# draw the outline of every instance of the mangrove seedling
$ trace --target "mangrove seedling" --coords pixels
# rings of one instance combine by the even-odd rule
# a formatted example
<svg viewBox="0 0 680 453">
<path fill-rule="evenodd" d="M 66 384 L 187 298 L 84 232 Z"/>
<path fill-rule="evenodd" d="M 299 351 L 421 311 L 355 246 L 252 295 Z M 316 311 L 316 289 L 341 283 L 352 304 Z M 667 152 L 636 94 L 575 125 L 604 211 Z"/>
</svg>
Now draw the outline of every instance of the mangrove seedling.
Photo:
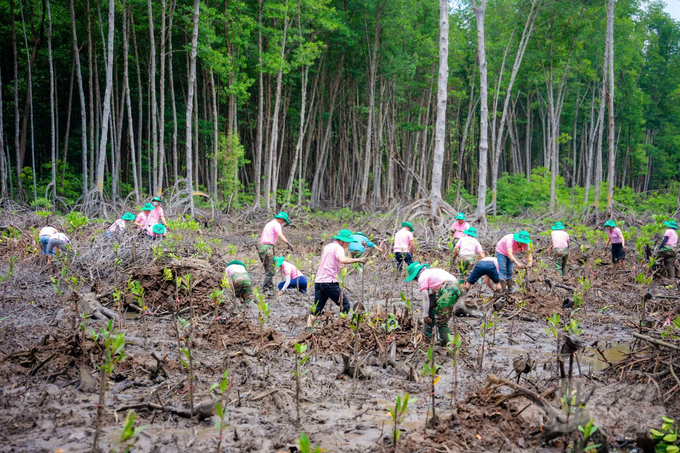
<svg viewBox="0 0 680 453">
<path fill-rule="evenodd" d="M 354 392 L 356 389 L 356 384 L 359 366 L 358 361 L 358 354 L 361 323 L 365 320 L 366 316 L 364 313 L 355 312 L 354 310 L 351 310 L 347 313 L 341 313 L 340 316 L 348 320 L 348 324 L 354 335 L 354 348 L 353 352 L 354 360 L 353 387 Z"/>
<path fill-rule="evenodd" d="M 262 344 L 264 341 L 264 326 L 268 319 L 271 314 L 271 305 L 266 302 L 264 298 L 264 294 L 260 293 L 257 288 L 253 288 L 254 297 L 257 301 L 258 313 L 258 321 L 260 325 L 260 340 Z"/>
<path fill-rule="evenodd" d="M 397 446 L 401 433 L 398 425 L 403 422 L 408 408 L 409 403 L 413 403 L 418 400 L 415 398 L 410 398 L 409 392 L 402 398 L 397 396 L 395 407 L 389 409 L 389 414 L 393 421 L 393 449 L 395 453 L 397 452 Z"/>
<path fill-rule="evenodd" d="M 186 343 L 187 347 L 183 348 L 180 350 L 185 356 L 186 360 L 182 359 L 181 360 L 182 365 L 187 368 L 189 375 L 189 382 L 190 404 L 190 416 L 193 417 L 194 409 L 193 384 L 194 375 L 193 374 L 193 364 L 190 347 L 189 348 L 189 343 L 188 339 Z"/>
<path fill-rule="evenodd" d="M 220 304 L 224 301 L 224 291 L 222 290 L 215 289 L 209 296 L 213 302 L 215 309 L 214 314 L 214 318 L 213 322 L 215 326 L 216 344 L 216 349 L 219 349 L 219 342 L 220 344 L 218 323 L 219 317 L 219 308 Z"/>
<path fill-rule="evenodd" d="M 296 395 L 295 393 L 296 402 L 297 424 L 300 425 L 300 388 L 301 378 L 307 371 L 302 372 L 301 369 L 306 362 L 309 358 L 309 356 L 304 354 L 307 349 L 307 345 L 305 344 L 296 343 L 294 346 L 296 355 L 296 366 L 293 372 L 296 380 Z"/>
<path fill-rule="evenodd" d="M 420 373 L 424 376 L 429 376 L 430 380 L 431 388 L 430 387 L 431 402 L 432 416 L 431 420 L 436 420 L 435 403 L 435 385 L 439 382 L 440 377 L 436 375 L 440 369 L 440 365 L 435 364 L 434 359 L 434 347 L 429 347 L 427 352 L 421 351 L 426 355 L 426 359 L 423 363 L 423 368 Z M 427 419 L 426 421 L 426 427 L 427 425 Z"/>
<path fill-rule="evenodd" d="M 128 289 L 134 298 L 137 302 L 144 322 L 144 331 L 145 349 L 147 346 L 148 320 L 146 315 L 147 307 L 144 303 L 144 298 L 145 288 L 141 286 L 141 282 L 134 280 L 130 280 L 128 283 Z"/>
<path fill-rule="evenodd" d="M 117 310 L 119 318 L 119 328 L 122 328 L 122 309 L 123 299 L 124 293 L 118 289 L 116 288 L 113 292 L 113 296 L 114 300 Z"/>
<path fill-rule="evenodd" d="M 594 425 L 594 421 L 592 418 L 585 426 L 579 425 L 578 430 L 580 434 L 574 441 L 574 447 L 573 449 L 574 453 L 583 453 L 598 450 L 601 444 L 594 444 L 590 443 L 590 439 L 593 434 L 597 431 L 598 427 Z M 677 448 L 675 451 L 677 452 Z"/>
<path fill-rule="evenodd" d="M 576 319 L 570 318 L 568 323 L 563 327 L 564 331 L 571 335 L 576 335 L 576 336 L 580 335 L 583 331 L 580 327 L 580 325 L 582 321 L 581 319 Z"/>
<path fill-rule="evenodd" d="M 186 290 L 189 298 L 190 310 L 192 323 L 195 317 L 195 314 L 192 297 L 192 274 L 188 273 L 182 276 L 182 280 L 184 287 Z"/>
<path fill-rule="evenodd" d="M 125 333 L 120 333 L 114 336 L 113 331 L 114 327 L 112 319 L 106 328 L 102 328 L 101 337 L 104 338 L 104 352 L 103 350 L 104 361 L 103 365 L 99 368 L 100 385 L 99 392 L 99 400 L 96 413 L 95 434 L 92 451 L 93 453 L 98 451 L 98 444 L 101 422 L 102 413 L 105 402 L 105 397 L 108 378 L 113 371 L 115 364 L 126 359 L 124 348 L 125 344 Z"/>
<path fill-rule="evenodd" d="M 556 353 L 559 359 L 559 334 L 561 320 L 561 316 L 557 313 L 555 313 L 550 317 L 546 318 L 548 326 L 543 328 L 546 333 L 550 336 L 554 337 L 556 341 Z M 558 361 L 555 363 L 559 363 L 559 360 Z"/>
<path fill-rule="evenodd" d="M 215 383 L 211 386 L 210 391 L 212 398 L 216 400 L 215 406 L 216 412 L 219 418 L 215 422 L 216 427 L 219 431 L 218 442 L 216 452 L 221 453 L 221 445 L 223 437 L 223 431 L 225 427 L 225 418 L 228 413 L 229 394 L 233 385 L 233 380 L 230 380 L 228 376 L 228 370 L 225 370 L 222 378 L 219 383 Z M 219 389 L 219 394 L 212 393 L 218 389 Z"/>
<path fill-rule="evenodd" d="M 663 421 L 660 430 L 651 429 L 650 432 L 653 439 L 658 442 L 656 446 L 656 452 L 665 453 L 678 453 L 680 450 L 678 436 L 678 424 L 673 419 L 666 417 L 660 417 Z"/>
<path fill-rule="evenodd" d="M 302 432 L 298 441 L 300 453 L 320 453 L 326 451 L 317 445 L 312 449 L 310 441 L 307 435 L 303 432 Z"/>
<path fill-rule="evenodd" d="M 128 453 L 132 451 L 131 449 L 139 435 L 143 430 L 147 429 L 150 425 L 146 425 L 135 428 L 134 425 L 136 414 L 133 410 L 129 410 L 126 415 L 123 425 L 123 428 L 120 434 L 120 438 L 119 443 L 120 447 L 119 452 Z"/>
<path fill-rule="evenodd" d="M 449 334 L 447 346 L 450 355 L 452 360 L 453 376 L 452 384 L 451 401 L 452 407 L 455 400 L 457 401 L 458 376 L 457 371 L 457 363 L 458 355 L 462 342 L 459 334 L 453 335 Z"/>
</svg>

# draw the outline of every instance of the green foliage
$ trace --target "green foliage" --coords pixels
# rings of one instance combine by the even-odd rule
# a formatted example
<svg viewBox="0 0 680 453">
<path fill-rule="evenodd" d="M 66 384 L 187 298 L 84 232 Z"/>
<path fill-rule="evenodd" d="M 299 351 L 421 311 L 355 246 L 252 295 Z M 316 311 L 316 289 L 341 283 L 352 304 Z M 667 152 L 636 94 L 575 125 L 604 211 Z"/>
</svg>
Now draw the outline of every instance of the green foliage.
<svg viewBox="0 0 680 453">
<path fill-rule="evenodd" d="M 401 433 L 399 429 L 399 424 L 404 421 L 408 407 L 409 403 L 414 403 L 418 400 L 415 398 L 411 398 L 408 392 L 404 397 L 398 396 L 394 408 L 389 408 L 389 414 L 392 419 L 394 423 L 393 432 L 393 445 L 396 451 L 396 446 L 399 440 Z"/>
<path fill-rule="evenodd" d="M 579 319 L 571 319 L 570 318 L 569 323 L 565 324 L 564 329 L 565 332 L 572 335 L 579 335 L 582 333 L 582 329 L 580 327 L 580 323 L 583 321 Z"/>
<path fill-rule="evenodd" d="M 551 317 L 546 318 L 547 323 L 549 327 L 544 327 L 544 331 L 550 336 L 554 337 L 556 339 L 558 338 L 558 334 L 560 326 L 561 317 L 558 313 L 554 313 Z"/>
<path fill-rule="evenodd" d="M 673 419 L 666 417 L 661 417 L 663 422 L 660 430 L 650 429 L 652 438 L 658 442 L 654 450 L 658 453 L 676 453 L 680 450 L 678 438 L 678 424 Z"/>
<path fill-rule="evenodd" d="M 306 434 L 302 432 L 298 441 L 299 448 L 301 453 L 319 453 L 326 451 L 319 446 L 315 446 L 312 450 L 310 440 Z"/>
<path fill-rule="evenodd" d="M 139 435 L 143 430 L 147 429 L 150 425 L 146 425 L 135 428 L 134 424 L 136 417 L 136 413 L 132 410 L 128 410 L 119 438 L 119 443 L 122 449 L 124 448 L 123 452 L 127 453 L 131 451 L 132 446 Z"/>
<path fill-rule="evenodd" d="M 175 220 L 171 219 L 167 219 L 168 227 L 169 229 L 178 231 L 182 230 L 195 232 L 199 230 L 200 226 L 196 220 L 191 218 L 188 214 Z"/>
<path fill-rule="evenodd" d="M 83 214 L 80 212 L 74 211 L 67 214 L 66 219 L 66 228 L 69 233 L 71 233 L 79 229 L 88 223 L 89 219 Z"/>
</svg>

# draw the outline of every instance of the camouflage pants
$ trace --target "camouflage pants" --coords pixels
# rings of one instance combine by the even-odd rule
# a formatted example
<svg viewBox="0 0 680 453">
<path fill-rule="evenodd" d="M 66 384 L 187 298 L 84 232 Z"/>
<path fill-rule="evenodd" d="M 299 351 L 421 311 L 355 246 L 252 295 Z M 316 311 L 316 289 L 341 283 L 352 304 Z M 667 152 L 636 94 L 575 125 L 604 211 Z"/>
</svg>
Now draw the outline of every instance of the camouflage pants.
<svg viewBox="0 0 680 453">
<path fill-rule="evenodd" d="M 240 299 L 245 303 L 249 303 L 252 299 L 252 286 L 250 276 L 246 273 L 234 273 L 231 277 L 232 282 L 235 296 Z"/>
<path fill-rule="evenodd" d="M 445 346 L 448 342 L 448 338 L 449 332 L 448 327 L 448 323 L 452 315 L 453 309 L 461 294 L 460 286 L 455 282 L 451 281 L 445 283 L 439 290 L 436 295 L 430 295 L 430 304 L 428 313 L 429 319 L 434 319 L 439 335 L 440 345 Z M 425 324 L 425 335 L 430 337 L 432 333 L 432 325 Z"/>
<path fill-rule="evenodd" d="M 553 251 L 555 263 L 556 270 L 560 271 L 563 276 L 566 269 L 569 252 L 568 248 L 555 248 Z"/>
<path fill-rule="evenodd" d="M 462 274 L 462 278 L 465 279 L 469 271 L 474 267 L 476 260 L 475 255 L 460 255 L 460 261 L 459 265 Z"/>
<path fill-rule="evenodd" d="M 663 258 L 668 274 L 668 278 L 675 278 L 675 259 L 677 255 L 676 251 L 673 247 L 665 246 L 660 248 L 658 252 L 658 257 Z"/>
<path fill-rule="evenodd" d="M 264 267 L 265 274 L 265 278 L 263 284 L 263 290 L 267 291 L 273 289 L 273 278 L 275 274 L 275 263 L 274 259 L 275 255 L 274 245 L 264 244 L 260 246 L 259 257 Z"/>
</svg>

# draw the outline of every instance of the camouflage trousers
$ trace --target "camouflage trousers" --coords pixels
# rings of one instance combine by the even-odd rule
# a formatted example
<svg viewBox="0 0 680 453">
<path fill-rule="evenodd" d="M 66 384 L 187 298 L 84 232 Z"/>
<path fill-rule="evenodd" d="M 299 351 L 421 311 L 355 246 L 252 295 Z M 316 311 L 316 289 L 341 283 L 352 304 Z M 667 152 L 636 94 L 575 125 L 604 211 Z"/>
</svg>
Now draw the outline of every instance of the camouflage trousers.
<svg viewBox="0 0 680 453">
<path fill-rule="evenodd" d="M 265 273 L 265 278 L 263 284 L 263 290 L 265 291 L 273 289 L 273 278 L 275 274 L 275 260 L 274 262 L 275 253 L 274 246 L 269 244 L 261 244 L 258 254 L 261 261 L 263 265 Z"/>
<path fill-rule="evenodd" d="M 569 252 L 568 248 L 556 248 L 553 250 L 553 254 L 555 262 L 555 266 L 556 270 L 560 271 L 563 276 L 565 274 L 568 258 Z"/>
<path fill-rule="evenodd" d="M 448 324 L 453 312 L 453 308 L 461 295 L 460 286 L 455 282 L 451 281 L 445 283 L 439 290 L 436 295 L 430 295 L 430 304 L 428 313 L 428 317 L 434 320 L 438 330 L 440 345 L 445 346 L 448 342 L 449 331 Z M 427 337 L 431 337 L 433 324 L 425 324 L 424 328 L 424 332 Z"/>
<path fill-rule="evenodd" d="M 459 266 L 461 270 L 462 278 L 465 279 L 470 271 L 474 266 L 476 261 L 476 255 L 460 255 L 459 260 Z"/>
<path fill-rule="evenodd" d="M 249 303 L 252 299 L 252 285 L 250 277 L 247 273 L 234 273 L 231 277 L 234 293 L 236 297 L 241 299 L 245 303 Z"/>
</svg>

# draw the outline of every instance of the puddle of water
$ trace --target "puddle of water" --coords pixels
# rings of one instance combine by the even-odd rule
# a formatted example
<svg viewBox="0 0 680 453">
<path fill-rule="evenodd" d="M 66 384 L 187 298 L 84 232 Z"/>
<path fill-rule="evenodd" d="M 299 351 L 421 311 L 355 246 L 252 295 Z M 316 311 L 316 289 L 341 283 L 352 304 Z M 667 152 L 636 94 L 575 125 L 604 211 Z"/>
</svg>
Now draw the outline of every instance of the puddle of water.
<svg viewBox="0 0 680 453">
<path fill-rule="evenodd" d="M 629 344 L 618 344 L 602 351 L 607 361 L 611 363 L 615 363 L 623 359 L 630 350 Z M 609 365 L 600 355 L 597 351 L 594 351 L 594 356 L 590 357 L 583 357 L 582 362 L 582 366 L 586 364 L 590 365 L 593 372 L 598 372 L 606 369 Z"/>
</svg>

